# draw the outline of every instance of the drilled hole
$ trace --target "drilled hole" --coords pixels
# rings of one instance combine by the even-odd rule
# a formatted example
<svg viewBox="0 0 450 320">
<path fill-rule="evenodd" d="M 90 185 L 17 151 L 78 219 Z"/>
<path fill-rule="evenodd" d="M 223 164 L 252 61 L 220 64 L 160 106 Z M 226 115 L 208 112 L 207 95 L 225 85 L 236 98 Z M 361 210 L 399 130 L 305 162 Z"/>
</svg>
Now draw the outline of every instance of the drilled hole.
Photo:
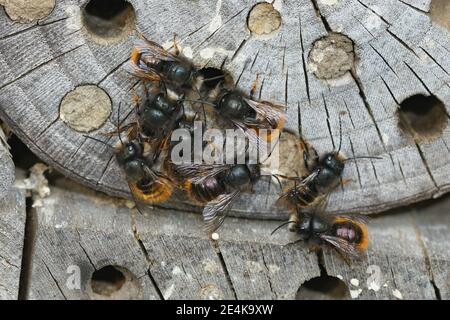
<svg viewBox="0 0 450 320">
<path fill-rule="evenodd" d="M 90 283 L 93 297 L 95 299 L 134 299 L 140 297 L 140 288 L 134 275 L 125 268 L 117 266 L 108 265 L 96 271 L 92 274 Z"/>
<path fill-rule="evenodd" d="M 296 300 L 345 300 L 350 298 L 348 288 L 346 284 L 341 280 L 335 277 L 325 275 L 317 277 L 305 282 L 299 289 L 296 296 Z"/>
<path fill-rule="evenodd" d="M 343 34 L 335 33 L 330 33 L 330 34 L 315 41 L 312 49 L 309 55 L 308 64 L 310 69 L 317 78 L 326 80 L 339 78 L 345 75 L 349 71 L 353 69 L 355 61 L 354 45 L 352 40 Z"/>
<path fill-rule="evenodd" d="M 82 11 L 83 22 L 86 29 L 93 40 L 101 44 L 108 44 L 118 42 L 127 37 L 135 28 L 135 12 L 133 6 L 125 0 L 90 0 Z"/>
<path fill-rule="evenodd" d="M 437 23 L 438 24 L 450 29 L 450 1 L 448 0 L 432 0 L 430 8 L 430 12 L 431 20 Z"/>
<path fill-rule="evenodd" d="M 398 124 L 400 129 L 406 134 L 418 142 L 433 140 L 441 136 L 448 123 L 448 116 L 443 102 L 434 96 L 427 96 L 419 94 L 406 99 L 401 103 L 397 113 L 398 113 Z"/>
<path fill-rule="evenodd" d="M 210 89 L 214 88 L 221 82 L 223 82 L 227 80 L 227 75 L 223 70 L 216 68 L 210 67 L 206 67 L 208 68 L 203 68 L 199 70 L 199 74 L 205 79 L 203 86 L 208 89 Z"/>
<path fill-rule="evenodd" d="M 280 12 L 274 8 L 273 4 L 265 2 L 263 2 L 255 5 L 250 11 L 248 16 L 247 23 L 249 29 L 253 34 L 263 36 L 269 36 L 274 34 L 280 29 L 282 20 Z"/>
</svg>

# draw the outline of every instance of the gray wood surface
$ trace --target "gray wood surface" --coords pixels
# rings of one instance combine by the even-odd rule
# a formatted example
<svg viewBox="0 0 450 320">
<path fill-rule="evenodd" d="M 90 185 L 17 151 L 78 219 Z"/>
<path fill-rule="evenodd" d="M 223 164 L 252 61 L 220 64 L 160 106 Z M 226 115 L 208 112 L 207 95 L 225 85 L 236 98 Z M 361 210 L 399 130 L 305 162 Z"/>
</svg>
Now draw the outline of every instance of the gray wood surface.
<svg viewBox="0 0 450 320">
<path fill-rule="evenodd" d="M 12 185 L 14 181 L 14 164 L 10 153 L 9 146 L 7 142 L 7 138 L 3 131 L 1 125 L 0 121 L 0 200 L 7 196 L 9 193 Z"/>
<path fill-rule="evenodd" d="M 301 243 L 287 245 L 297 238 L 284 229 L 270 237 L 270 232 L 278 225 L 278 221 L 259 221 L 240 218 L 229 218 L 219 232 L 217 240 L 211 240 L 202 232 L 200 215 L 169 210 L 155 209 L 147 218 L 126 207 L 124 201 L 107 197 L 64 180 L 51 189 L 51 194 L 40 202 L 34 213 L 37 219 L 28 299 L 107 299 L 116 297 L 141 299 L 295 299 L 298 291 L 309 280 L 327 275 L 341 279 L 345 289 L 342 298 L 359 299 L 449 299 L 449 271 L 450 257 L 448 247 L 450 240 L 448 212 L 450 201 L 448 197 L 411 208 L 400 209 L 390 214 L 373 218 L 369 224 L 370 246 L 363 260 L 349 265 L 327 248 L 321 257 Z M 92 273 L 108 265 L 124 268 L 133 274 L 112 297 L 93 294 L 91 287 Z M 70 287 L 71 271 L 76 266 L 80 271 L 80 290 Z M 309 290 L 302 298 L 317 297 L 317 292 Z M 328 298 L 331 292 L 325 291 L 318 293 Z"/>
<path fill-rule="evenodd" d="M 19 298 L 19 283 L 21 271 L 23 246 L 24 242 L 26 214 L 25 196 L 25 192 L 17 189 L 12 189 L 5 198 L 0 199 L 0 273 L 1 277 L 0 286 L 0 300 L 15 299 Z"/>
<path fill-rule="evenodd" d="M 183 53 L 191 55 L 198 66 L 224 67 L 244 91 L 249 90 L 256 73 L 260 74 L 258 97 L 286 105 L 288 119 L 287 128 L 297 134 L 301 134 L 322 153 L 330 150 L 339 139 L 339 113 L 344 111 L 349 115 L 343 118 L 343 151 L 347 156 L 370 155 L 382 156 L 384 160 L 349 162 L 343 176 L 353 181 L 332 195 L 328 211 L 375 212 L 444 194 L 450 189 L 450 131 L 447 127 L 441 136 L 433 141 L 416 143 L 402 134 L 397 125 L 396 113 L 400 102 L 415 94 L 433 94 L 443 101 L 448 115 L 450 95 L 450 66 L 448 56 L 450 49 L 450 32 L 432 21 L 429 14 L 430 1 L 403 0 L 275 1 L 274 6 L 282 15 L 281 29 L 270 37 L 262 37 L 250 33 L 246 26 L 247 15 L 257 0 L 231 1 L 146 1 L 132 0 L 136 15 L 136 29 L 159 43 L 168 43 L 177 32 Z M 59 117 L 59 105 L 65 95 L 79 85 L 93 84 L 106 91 L 113 104 L 111 119 L 90 135 L 112 130 L 119 102 L 131 102 L 129 90 L 135 83 L 123 70 L 123 64 L 128 58 L 134 35 L 112 44 L 94 42 L 83 27 L 79 8 L 87 1 L 60 0 L 48 17 L 24 25 L 11 20 L 0 6 L 0 115 L 20 138 L 42 159 L 68 176 L 88 186 L 115 196 L 128 196 L 127 185 L 111 153 L 102 146 L 68 127 Z M 356 64 L 352 73 L 334 81 L 318 80 L 308 64 L 309 53 L 314 41 L 332 32 L 340 32 L 351 38 L 355 45 Z M 285 218 L 273 204 L 276 197 L 276 188 L 268 188 L 268 181 L 261 181 L 256 188 L 256 194 L 243 196 L 233 207 L 233 215 L 254 218 Z M 174 201 L 163 205 L 175 209 L 199 210 Z M 122 108 L 122 118 L 132 110 L 129 106 Z"/>
</svg>

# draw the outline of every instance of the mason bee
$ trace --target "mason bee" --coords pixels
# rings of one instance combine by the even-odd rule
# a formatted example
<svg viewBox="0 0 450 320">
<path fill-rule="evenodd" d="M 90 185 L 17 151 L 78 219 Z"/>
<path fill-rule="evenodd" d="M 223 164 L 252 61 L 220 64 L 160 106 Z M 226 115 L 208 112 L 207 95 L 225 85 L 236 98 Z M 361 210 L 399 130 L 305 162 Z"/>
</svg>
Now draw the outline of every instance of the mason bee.
<svg viewBox="0 0 450 320">
<path fill-rule="evenodd" d="M 319 248 L 324 245 L 329 245 L 340 253 L 344 259 L 349 258 L 355 259 L 360 257 L 362 253 L 368 246 L 369 242 L 369 238 L 367 226 L 368 219 L 364 216 L 355 214 L 353 215 L 346 215 L 324 214 L 317 211 L 306 213 L 298 211 L 294 218 L 276 228 L 272 233 L 274 233 L 282 227 L 288 224 L 290 225 L 290 231 L 297 233 L 301 238 L 294 242 L 305 241 L 313 248 Z"/>
<path fill-rule="evenodd" d="M 159 87 L 153 87 L 150 91 L 146 90 L 146 99 L 142 103 L 139 98 L 135 97 L 135 101 L 139 134 L 143 137 L 145 141 L 149 142 L 154 150 L 158 150 L 164 148 L 172 132 L 177 126 L 183 115 L 183 100 L 177 97 L 170 96 L 166 90 Z"/>
<path fill-rule="evenodd" d="M 242 192 L 251 191 L 252 187 L 260 177 L 260 172 L 259 165 L 241 164 L 230 165 L 224 164 L 193 164 L 185 165 L 181 164 L 176 166 L 176 170 L 181 176 L 186 177 L 184 187 L 190 199 L 195 203 L 205 205 L 203 212 L 203 216 L 205 223 L 205 228 L 207 232 L 211 233 L 218 229 L 224 221 L 226 214 L 232 203 Z"/>
<path fill-rule="evenodd" d="M 155 163 L 159 156 L 161 150 L 156 150 L 151 147 L 149 143 L 143 140 L 136 123 L 131 124 L 121 128 L 120 121 L 118 116 L 117 121 L 117 129 L 116 133 L 120 140 L 114 145 L 113 145 L 91 136 L 84 136 L 101 143 L 105 145 L 114 152 L 117 163 L 124 173 L 132 195 L 140 211 L 147 205 L 151 205 L 165 201 L 172 195 L 174 183 L 170 178 L 154 169 Z M 126 130 L 127 132 L 124 136 L 120 133 Z M 118 115 L 120 114 L 120 105 L 118 111 Z"/>
<path fill-rule="evenodd" d="M 193 88 L 198 90 L 199 82 L 216 80 L 224 76 L 205 79 L 190 61 L 180 55 L 179 50 L 174 39 L 175 54 L 170 53 L 158 44 L 145 38 L 141 33 L 140 39 L 136 41 L 135 45 L 132 51 L 130 59 L 126 65 L 128 72 L 139 78 L 153 82 L 161 82 L 165 84 L 169 84 L 177 88 Z"/>
<path fill-rule="evenodd" d="M 285 120 L 285 116 L 282 110 L 283 107 L 267 101 L 262 101 L 258 102 L 246 97 L 239 90 L 235 89 L 231 90 L 223 88 L 215 88 L 216 92 L 211 95 L 215 96 L 212 101 L 192 101 L 211 106 L 221 117 L 229 121 L 235 127 L 242 131 L 251 143 L 265 145 L 265 143 L 270 142 L 278 137 L 277 133 L 284 128 Z M 266 130 L 265 135 L 260 134 L 262 130 Z"/>
<path fill-rule="evenodd" d="M 327 199 L 330 194 L 341 182 L 343 170 L 347 161 L 359 159 L 383 159 L 379 157 L 365 156 L 349 158 L 344 158 L 340 153 L 342 142 L 342 128 L 340 123 L 340 140 L 338 149 L 327 153 L 321 157 L 318 156 L 316 151 L 310 146 L 304 150 L 304 161 L 307 168 L 309 168 L 310 173 L 301 178 L 297 177 L 289 177 L 278 175 L 280 177 L 285 179 L 294 181 L 294 186 L 284 190 L 276 203 L 282 204 L 295 211 L 307 208 L 324 207 Z M 306 143 L 304 142 L 301 144 L 306 147 Z"/>
</svg>

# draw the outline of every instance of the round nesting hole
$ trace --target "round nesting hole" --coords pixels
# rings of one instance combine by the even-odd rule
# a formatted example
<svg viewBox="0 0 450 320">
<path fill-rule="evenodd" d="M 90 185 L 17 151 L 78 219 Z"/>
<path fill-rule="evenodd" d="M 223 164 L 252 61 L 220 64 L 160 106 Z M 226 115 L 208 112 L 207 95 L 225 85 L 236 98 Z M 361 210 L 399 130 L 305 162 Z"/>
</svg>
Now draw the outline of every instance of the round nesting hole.
<svg viewBox="0 0 450 320">
<path fill-rule="evenodd" d="M 282 20 L 280 12 L 274 8 L 274 7 L 271 3 L 263 2 L 257 4 L 250 10 L 247 21 L 247 25 L 250 31 L 254 34 L 261 36 L 270 36 L 276 33 L 280 29 Z"/>
<path fill-rule="evenodd" d="M 203 86 L 208 89 L 212 89 L 216 87 L 219 83 L 228 83 L 233 81 L 231 76 L 227 73 L 220 69 L 211 67 L 207 67 L 199 70 L 199 74 L 201 75 L 204 80 Z"/>
<path fill-rule="evenodd" d="M 273 174 L 277 174 L 287 176 L 297 176 L 301 177 L 307 175 L 313 167 L 317 154 L 313 146 L 305 140 L 300 138 L 296 135 L 287 131 L 283 131 L 280 137 L 279 142 L 277 145 L 278 149 L 278 153 L 272 153 L 271 157 L 264 161 L 263 168 L 268 169 Z M 290 183 L 287 180 L 286 183 Z"/>
<path fill-rule="evenodd" d="M 433 95 L 429 96 L 418 94 L 405 99 L 400 105 L 400 107 L 397 112 L 398 120 L 398 125 L 402 132 L 413 138 L 417 142 L 431 141 L 441 136 L 448 123 L 448 116 L 443 102 Z"/>
<path fill-rule="evenodd" d="M 88 33 L 94 41 L 100 44 L 110 44 L 122 41 L 124 39 L 130 34 L 132 33 L 135 27 L 135 12 L 133 7 L 129 2 L 122 0 L 90 0 L 82 10 L 82 21 Z"/>
<path fill-rule="evenodd" d="M 354 44 L 352 40 L 343 34 L 335 33 L 330 33 L 330 34 L 315 41 L 309 55 L 308 62 L 309 67 L 317 78 L 327 80 L 336 79 L 342 77 L 349 71 L 353 69 L 355 61 Z"/>
<path fill-rule="evenodd" d="M 62 99 L 60 107 L 60 116 L 61 120 L 74 130 L 80 132 L 85 133 L 90 132 L 99 128 L 105 123 L 111 112 L 112 106 L 111 100 L 107 93 L 102 89 L 94 85 L 84 85 L 78 87 L 66 94 L 66 96 Z"/>
<path fill-rule="evenodd" d="M 430 8 L 430 14 L 431 20 L 442 26 L 447 28 L 450 29 L 450 1 L 446 0 L 432 0 Z"/>
<path fill-rule="evenodd" d="M 299 289 L 296 296 L 296 300 L 346 300 L 350 298 L 348 288 L 346 284 L 341 280 L 335 277 L 330 276 L 326 275 L 322 275 L 305 282 Z"/>
<path fill-rule="evenodd" d="M 8 0 L 4 1 L 0 1 L 0 5 L 4 5 L 6 13 L 9 17 L 12 20 L 19 23 L 28 23 L 40 20 L 48 16 L 52 12 L 55 5 L 55 0 Z"/>
<path fill-rule="evenodd" d="M 90 287 L 92 291 L 92 298 L 97 299 L 135 299 L 140 297 L 140 288 L 134 275 L 124 267 L 108 265 L 96 271 L 92 274 L 90 282 Z"/>
</svg>

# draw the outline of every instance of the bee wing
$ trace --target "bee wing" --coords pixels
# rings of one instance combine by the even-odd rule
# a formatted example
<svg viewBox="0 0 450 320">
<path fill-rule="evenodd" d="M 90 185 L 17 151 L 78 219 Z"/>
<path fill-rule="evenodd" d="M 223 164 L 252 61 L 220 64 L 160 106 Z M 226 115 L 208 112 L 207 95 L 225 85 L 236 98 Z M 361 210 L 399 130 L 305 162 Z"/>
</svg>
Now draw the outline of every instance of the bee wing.
<svg viewBox="0 0 450 320">
<path fill-rule="evenodd" d="M 139 52 L 140 52 L 142 56 L 148 56 L 155 59 L 165 61 L 180 61 L 177 57 L 166 50 L 162 46 L 157 43 L 147 39 L 140 33 L 140 39 L 135 41 L 134 48 Z"/>
<path fill-rule="evenodd" d="M 263 121 L 260 121 L 252 119 L 246 119 L 246 124 L 255 126 L 259 128 L 266 129 L 279 129 L 281 130 L 284 126 L 285 120 L 285 116 L 281 109 L 283 108 L 282 106 L 271 104 L 273 103 L 263 101 L 259 102 L 246 98 L 244 98 L 245 102 L 258 114 L 263 118 Z"/>
<path fill-rule="evenodd" d="M 219 165 L 210 164 L 212 165 L 206 164 L 190 164 L 186 165 L 177 165 L 177 170 L 181 175 L 186 177 L 193 183 L 201 183 L 204 179 L 208 178 L 213 177 L 225 171 L 230 169 L 231 165 L 222 164 L 224 165 L 218 164 Z"/>
<path fill-rule="evenodd" d="M 240 193 L 239 189 L 230 193 L 221 195 L 217 198 L 206 205 L 203 211 L 203 216 L 205 224 L 205 230 L 210 234 L 214 232 L 221 226 L 225 219 L 231 203 Z"/>
<path fill-rule="evenodd" d="M 140 60 L 132 61 L 134 60 L 130 60 L 125 63 L 124 67 L 125 71 L 136 77 L 154 82 L 158 82 L 161 80 L 161 76 L 155 71 L 147 66 Z"/>
<path fill-rule="evenodd" d="M 277 201 L 280 205 L 283 201 L 287 200 L 286 198 L 290 195 L 292 191 L 296 190 L 302 193 L 308 192 L 310 190 L 309 185 L 317 176 L 320 172 L 317 170 L 315 170 L 307 176 L 303 178 L 295 178 L 293 179 L 297 181 L 295 186 L 287 189 L 283 192 Z"/>
<path fill-rule="evenodd" d="M 344 257 L 350 257 L 354 259 L 358 258 L 361 256 L 361 252 L 352 244 L 345 240 L 341 238 L 336 237 L 327 235 L 320 235 L 320 238 L 329 244 L 334 248 L 340 252 Z"/>
<path fill-rule="evenodd" d="M 256 146 L 258 151 L 261 148 L 267 150 L 267 141 L 266 141 L 259 136 L 258 131 L 254 129 L 249 127 L 244 123 L 240 121 L 233 119 L 231 119 L 232 123 L 239 129 L 243 132 L 248 139 L 250 143 L 250 145 Z"/>
<path fill-rule="evenodd" d="M 335 219 L 339 219 L 339 218 L 353 221 L 364 225 L 368 223 L 370 219 L 369 217 L 361 214 L 335 214 L 337 215 L 333 215 Z"/>
</svg>

